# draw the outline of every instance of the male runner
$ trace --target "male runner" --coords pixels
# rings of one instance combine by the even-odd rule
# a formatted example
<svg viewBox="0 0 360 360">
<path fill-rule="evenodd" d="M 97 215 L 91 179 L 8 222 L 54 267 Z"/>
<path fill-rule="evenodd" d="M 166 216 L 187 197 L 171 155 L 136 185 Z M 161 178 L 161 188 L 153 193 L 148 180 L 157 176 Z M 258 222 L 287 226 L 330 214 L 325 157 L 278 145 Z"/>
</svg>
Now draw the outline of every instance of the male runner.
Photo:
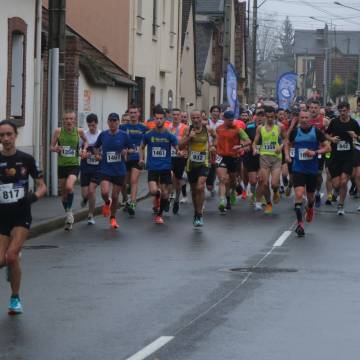
<svg viewBox="0 0 360 360">
<path fill-rule="evenodd" d="M 293 180 L 295 192 L 295 211 L 298 223 L 295 232 L 300 237 L 305 235 L 302 210 L 303 198 L 306 191 L 307 202 L 306 217 L 306 221 L 309 222 L 313 221 L 314 210 L 316 183 L 319 162 L 318 155 L 324 154 L 331 149 L 326 140 L 324 133 L 310 124 L 309 117 L 309 112 L 301 111 L 299 118 L 299 126 L 291 131 L 288 140 L 285 144 L 285 156 L 288 163 L 292 162 L 290 154 L 290 148 L 293 147 L 295 152 L 293 160 Z"/>
<path fill-rule="evenodd" d="M 271 194 L 269 186 L 269 179 L 271 174 L 271 187 L 273 191 L 273 201 L 276 205 L 280 200 L 280 196 L 279 191 L 282 159 L 282 140 L 286 138 L 286 133 L 284 129 L 281 125 L 275 124 L 275 108 L 267 106 L 264 108 L 266 119 L 264 125 L 260 126 L 256 129 L 256 135 L 253 144 L 253 155 L 258 154 L 257 146 L 260 145 L 260 166 L 258 187 L 256 193 L 256 199 L 255 210 L 262 210 L 261 198 L 264 196 L 266 201 L 265 214 L 272 214 L 272 209 Z"/>
<path fill-rule="evenodd" d="M 162 215 L 164 210 L 169 208 L 169 198 L 172 181 L 171 172 L 172 163 L 171 162 L 171 150 L 173 146 L 178 153 L 177 138 L 164 127 L 165 121 L 165 113 L 161 106 L 157 105 L 154 109 L 153 115 L 156 120 L 156 127 L 144 135 L 142 144 L 140 148 L 140 156 L 139 165 L 145 165 L 145 148 L 147 145 L 147 159 L 148 179 L 149 191 L 151 195 L 155 197 L 156 203 L 155 209 L 156 215 L 154 220 L 156 224 L 163 224 L 164 222 Z"/>
<path fill-rule="evenodd" d="M 31 204 L 46 194 L 46 186 L 43 180 L 43 176 L 35 164 L 35 159 L 30 155 L 16 149 L 17 128 L 11 121 L 7 120 L 0 121 L 0 142 L 2 146 L 0 153 L 0 268 L 6 266 L 8 271 L 8 281 L 10 281 L 11 291 L 12 292 L 8 309 L 10 315 L 20 314 L 23 310 L 19 295 L 21 278 L 20 257 L 20 253 L 23 245 L 28 235 L 32 220 L 31 213 Z M 29 175 L 35 180 L 36 192 L 34 193 L 29 192 Z"/>
<path fill-rule="evenodd" d="M 127 133 L 119 129 L 120 121 L 119 115 L 116 113 L 110 113 L 108 117 L 108 129 L 101 132 L 94 146 L 95 152 L 99 161 L 100 159 L 99 170 L 99 174 L 101 193 L 104 203 L 102 211 L 104 217 L 108 217 L 110 214 L 110 227 L 118 230 L 119 226 L 116 220 L 116 213 L 118 206 L 119 195 L 125 183 L 126 168 L 124 158 L 133 152 L 133 145 L 130 141 L 129 137 Z M 110 190 L 112 184 L 111 198 L 110 195 Z"/>
<path fill-rule="evenodd" d="M 179 210 L 180 196 L 181 192 L 183 175 L 185 170 L 187 159 L 186 160 L 187 151 L 178 153 L 176 152 L 175 148 L 172 148 L 171 156 L 172 158 L 173 185 L 175 192 L 175 197 L 173 207 L 173 213 L 177 214 Z M 189 127 L 181 122 L 181 113 L 180 109 L 174 108 L 172 111 L 172 117 L 173 121 L 171 126 L 169 130 L 172 134 L 176 136 L 179 144 L 184 136 L 188 128 Z"/>
<path fill-rule="evenodd" d="M 134 149 L 134 153 L 128 154 L 126 161 L 126 182 L 124 186 L 126 188 L 126 184 L 130 184 L 130 201 L 128 200 L 125 204 L 124 211 L 127 211 L 131 216 L 135 215 L 137 195 L 138 189 L 139 178 L 141 173 L 142 168 L 139 164 L 139 151 L 142 140 L 144 135 L 148 130 L 146 126 L 140 123 L 140 113 L 138 105 L 132 105 L 129 109 L 129 113 L 130 119 L 129 123 L 124 125 L 120 125 L 120 129 L 128 134 L 130 143 L 131 143 Z"/>
<path fill-rule="evenodd" d="M 88 225 L 94 225 L 95 221 L 94 217 L 96 198 L 95 193 L 97 185 L 99 185 L 98 170 L 99 161 L 97 160 L 95 156 L 93 147 L 96 142 L 100 132 L 98 129 L 98 119 L 97 115 L 92 113 L 88 115 L 86 119 L 88 130 L 84 132 L 86 139 L 87 137 L 88 144 L 86 157 L 81 160 L 81 166 L 80 181 L 83 199 L 81 203 L 81 207 L 85 207 L 87 202 L 89 202 Z"/>
<path fill-rule="evenodd" d="M 58 174 L 60 191 L 62 198 L 62 202 L 66 215 L 65 225 L 64 229 L 68 231 L 72 229 L 74 221 L 72 210 L 74 195 L 74 186 L 80 171 L 79 154 L 82 158 L 87 156 L 87 140 L 85 135 L 83 129 L 76 127 L 76 115 L 74 111 L 65 111 L 63 121 L 63 126 L 56 129 L 53 135 L 51 143 L 51 151 L 58 153 Z M 81 152 L 79 152 L 80 139 L 82 140 L 83 148 Z"/>
<path fill-rule="evenodd" d="M 343 102 L 338 105 L 338 109 L 340 113 L 339 117 L 332 120 L 329 125 L 326 131 L 326 137 L 331 143 L 332 153 L 329 165 L 329 171 L 332 178 L 332 182 L 334 189 L 339 191 L 339 201 L 337 214 L 341 216 L 345 214 L 344 207 L 347 191 L 347 186 L 349 179 L 353 172 L 354 154 L 354 148 L 353 141 L 360 141 L 360 125 L 353 119 L 349 116 L 350 106 L 348 102 Z"/>
<path fill-rule="evenodd" d="M 282 184 L 284 184 L 280 186 L 280 192 L 281 194 L 285 193 L 285 188 L 287 188 L 289 184 L 289 173 L 288 164 L 286 163 L 284 149 L 283 147 L 282 156 L 282 168 L 281 172 Z M 278 108 L 277 113 L 277 122 L 281 124 L 286 132 L 288 132 L 290 125 L 290 124 L 287 113 L 284 109 L 280 108 Z"/>
<path fill-rule="evenodd" d="M 226 211 L 231 209 L 231 202 L 233 205 L 236 203 L 236 178 L 238 167 L 239 152 L 242 148 L 247 146 L 251 143 L 248 136 L 244 130 L 237 127 L 233 123 L 235 115 L 232 110 L 225 111 L 223 116 L 224 124 L 219 126 L 216 130 L 217 137 L 216 141 L 217 165 L 217 175 L 219 179 L 219 191 L 220 201 L 218 206 L 220 213 L 224 214 Z M 231 199 L 229 195 L 233 195 L 231 197 L 235 199 Z"/>
<path fill-rule="evenodd" d="M 188 157 L 187 166 L 188 179 L 191 187 L 192 198 L 194 210 L 194 214 L 193 223 L 194 227 L 200 227 L 204 225 L 203 216 L 203 208 L 205 193 L 205 186 L 206 180 L 209 170 L 209 136 L 210 138 L 209 130 L 206 125 L 203 125 L 200 111 L 195 110 L 191 112 L 191 117 L 192 125 L 187 131 L 185 136 L 181 142 L 180 149 L 186 149 L 189 155 Z M 215 151 L 215 147 L 212 145 L 212 151 Z"/>
</svg>

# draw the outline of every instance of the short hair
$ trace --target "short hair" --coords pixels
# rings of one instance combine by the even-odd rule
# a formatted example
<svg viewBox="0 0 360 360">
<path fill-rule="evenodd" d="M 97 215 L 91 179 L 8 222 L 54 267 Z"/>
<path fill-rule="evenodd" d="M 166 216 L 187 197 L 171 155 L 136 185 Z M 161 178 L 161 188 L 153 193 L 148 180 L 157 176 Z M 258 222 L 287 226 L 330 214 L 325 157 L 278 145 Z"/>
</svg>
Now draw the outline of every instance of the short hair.
<svg viewBox="0 0 360 360">
<path fill-rule="evenodd" d="M 9 125 L 14 130 L 15 134 L 18 134 L 17 126 L 14 123 L 14 122 L 8 119 L 3 119 L 5 120 L 0 121 L 0 126 L 7 125 Z"/>
<path fill-rule="evenodd" d="M 153 115 L 160 114 L 164 115 L 164 116 L 166 115 L 165 111 L 160 104 L 159 104 L 155 106 L 153 110 Z"/>
<path fill-rule="evenodd" d="M 97 125 L 98 123 L 98 117 L 95 113 L 91 113 L 87 115 L 86 120 L 87 124 L 95 122 Z"/>
<path fill-rule="evenodd" d="M 264 112 L 267 113 L 275 113 L 275 111 L 274 107 L 270 106 L 264 106 Z"/>
<path fill-rule="evenodd" d="M 310 99 L 308 103 L 309 105 L 312 104 L 319 105 L 320 107 L 320 103 L 319 100 L 314 99 Z"/>
<path fill-rule="evenodd" d="M 338 106 L 338 110 L 343 109 L 344 107 L 349 110 L 350 109 L 350 105 L 347 101 L 343 101 L 339 103 Z"/>
<path fill-rule="evenodd" d="M 279 113 L 280 111 L 284 111 L 286 110 L 282 108 L 278 108 L 276 112 Z"/>
<path fill-rule="evenodd" d="M 176 112 L 174 111 L 179 112 L 180 112 L 182 111 L 178 108 L 174 108 L 173 107 L 172 112 Z"/>
<path fill-rule="evenodd" d="M 211 105 L 210 112 L 211 113 L 212 113 L 214 109 L 218 109 L 220 113 L 221 111 L 221 109 L 219 105 L 213 105 L 212 107 Z"/>
<path fill-rule="evenodd" d="M 131 104 L 128 109 L 127 111 L 129 111 L 131 109 L 135 109 L 140 110 L 140 106 L 136 104 Z"/>
<path fill-rule="evenodd" d="M 75 116 L 76 118 L 77 116 L 77 112 L 75 110 L 71 109 L 65 109 L 63 113 L 63 116 L 67 114 L 69 114 L 73 113 Z"/>
</svg>

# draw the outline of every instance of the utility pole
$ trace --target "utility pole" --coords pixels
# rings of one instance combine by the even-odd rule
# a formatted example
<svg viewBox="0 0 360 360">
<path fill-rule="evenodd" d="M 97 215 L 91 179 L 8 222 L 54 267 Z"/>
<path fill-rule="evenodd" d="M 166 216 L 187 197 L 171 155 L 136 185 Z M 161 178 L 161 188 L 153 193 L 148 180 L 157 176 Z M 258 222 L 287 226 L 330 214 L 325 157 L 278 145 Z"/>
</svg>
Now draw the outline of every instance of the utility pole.
<svg viewBox="0 0 360 360">
<path fill-rule="evenodd" d="M 63 114 L 64 108 L 65 71 L 65 35 L 66 21 L 65 16 L 66 0 L 49 0 L 49 76 L 48 99 L 48 106 L 49 110 L 48 115 L 48 141 L 50 142 L 51 136 L 57 127 L 58 127 Z M 48 156 L 47 161 L 47 180 L 51 185 L 51 195 L 56 196 L 58 192 L 57 161 L 57 154 L 51 152 L 51 156 Z"/>
<path fill-rule="evenodd" d="M 257 52 L 257 26 L 258 28 L 257 19 L 257 13 L 258 9 L 257 0 L 253 0 L 253 9 L 252 30 L 252 50 L 251 69 L 251 73 L 250 94 L 250 103 L 255 103 L 256 99 L 256 76 L 257 70 L 256 72 Z"/>
<path fill-rule="evenodd" d="M 226 0 L 224 8 L 224 38 L 223 42 L 224 46 L 223 45 L 222 68 L 222 74 L 220 96 L 220 103 L 226 102 L 227 98 L 227 92 L 226 90 L 227 86 L 226 82 L 227 76 L 227 67 L 230 62 L 231 30 L 231 0 Z"/>
</svg>

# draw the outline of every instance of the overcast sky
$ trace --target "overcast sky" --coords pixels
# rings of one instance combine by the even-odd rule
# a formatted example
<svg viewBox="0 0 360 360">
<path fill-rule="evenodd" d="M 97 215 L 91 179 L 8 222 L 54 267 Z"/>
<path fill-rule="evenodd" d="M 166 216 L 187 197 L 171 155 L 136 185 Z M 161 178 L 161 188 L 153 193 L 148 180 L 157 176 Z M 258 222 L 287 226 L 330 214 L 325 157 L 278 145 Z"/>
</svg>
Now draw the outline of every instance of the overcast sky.
<svg viewBox="0 0 360 360">
<path fill-rule="evenodd" d="M 260 6 L 258 14 L 260 19 L 274 20 L 272 14 L 276 13 L 278 14 L 277 21 L 282 22 L 288 14 L 295 29 L 313 29 L 320 28 L 324 26 L 321 22 L 311 19 L 310 20 L 310 15 L 324 21 L 328 22 L 329 26 L 332 22 L 333 29 L 335 25 L 337 30 L 356 30 L 360 31 L 360 11 L 351 10 L 334 4 L 334 0 L 316 0 L 312 1 L 304 0 L 266 0 L 264 4 Z M 337 0 L 345 5 L 351 6 L 360 10 L 360 0 Z M 258 6 L 264 1 L 262 0 L 258 0 Z"/>
</svg>

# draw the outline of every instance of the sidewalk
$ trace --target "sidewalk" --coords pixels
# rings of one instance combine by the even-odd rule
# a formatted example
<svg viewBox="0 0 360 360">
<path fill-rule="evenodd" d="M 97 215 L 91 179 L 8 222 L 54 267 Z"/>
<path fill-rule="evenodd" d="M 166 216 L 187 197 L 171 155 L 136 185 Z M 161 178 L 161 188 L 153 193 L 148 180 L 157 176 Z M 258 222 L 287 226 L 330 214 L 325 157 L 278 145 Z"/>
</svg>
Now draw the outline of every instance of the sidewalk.
<svg viewBox="0 0 360 360">
<path fill-rule="evenodd" d="M 33 220 L 29 238 L 33 237 L 64 227 L 65 215 L 64 210 L 62 206 L 60 197 L 46 197 L 33 204 L 32 209 L 32 214 Z M 88 207 L 81 208 L 80 204 L 81 200 L 81 189 L 79 184 L 75 188 L 75 195 L 73 207 L 75 222 L 86 220 L 88 213 Z M 138 201 L 143 199 L 148 195 L 147 171 L 142 171 L 139 182 Z M 100 214 L 103 203 L 100 194 L 100 190 L 98 187 L 96 194 L 97 195 L 96 202 L 96 215 Z"/>
</svg>

